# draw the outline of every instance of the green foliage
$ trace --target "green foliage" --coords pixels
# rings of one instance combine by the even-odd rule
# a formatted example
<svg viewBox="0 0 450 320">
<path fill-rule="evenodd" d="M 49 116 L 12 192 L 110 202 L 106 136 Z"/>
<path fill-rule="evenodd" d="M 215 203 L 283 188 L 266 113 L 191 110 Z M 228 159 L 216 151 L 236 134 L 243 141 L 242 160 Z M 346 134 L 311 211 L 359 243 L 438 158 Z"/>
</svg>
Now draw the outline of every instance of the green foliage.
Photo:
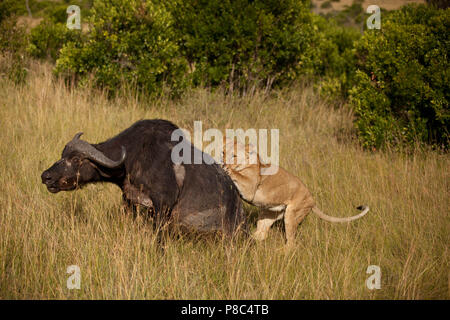
<svg viewBox="0 0 450 320">
<path fill-rule="evenodd" d="M 274 84 L 279 85 L 295 78 L 300 74 L 313 74 L 314 57 L 312 53 L 315 40 L 317 36 L 312 25 L 312 15 L 309 11 L 309 1 L 287 0 L 252 1 L 246 0 L 231 1 L 227 0 L 187 0 L 173 2 L 171 8 L 179 35 L 182 40 L 181 47 L 183 53 L 187 58 L 190 64 L 195 84 L 203 84 L 211 86 L 226 84 L 230 90 L 237 88 L 243 91 L 262 86 L 269 88 Z"/>
<path fill-rule="evenodd" d="M 445 9 L 450 7 L 450 4 L 448 0 L 426 0 L 427 3 L 434 6 L 438 8 Z"/>
<path fill-rule="evenodd" d="M 0 2 L 0 23 L 7 19 L 17 12 L 17 5 L 16 1 L 12 0 L 4 0 Z"/>
<path fill-rule="evenodd" d="M 17 84 L 22 83 L 25 81 L 27 74 L 27 58 L 24 53 L 24 49 L 26 44 L 26 34 L 24 28 L 17 25 L 17 20 L 16 16 L 17 8 L 17 3 L 11 0 L 7 0 L 0 3 L 0 76 L 5 76 Z"/>
<path fill-rule="evenodd" d="M 67 17 L 65 11 L 69 5 L 76 5 L 80 6 L 83 15 L 89 14 L 89 9 L 92 5 L 92 0 L 66 0 L 58 2 L 54 0 L 29 0 L 29 7 L 33 17 L 41 17 L 45 19 L 49 18 L 56 22 L 60 22 Z M 13 0 L 14 4 L 14 12 L 18 15 L 28 16 L 28 12 L 26 8 L 26 0 Z M 1 0 L 4 1 L 11 1 L 9 0 Z M 53 20 L 56 19 L 57 21 Z"/>
<path fill-rule="evenodd" d="M 71 5 L 76 5 L 80 7 L 81 21 L 82 23 L 87 20 L 90 16 L 90 10 L 92 6 L 92 0 L 65 0 L 63 4 L 56 4 L 54 2 L 51 6 L 47 7 L 43 10 L 41 15 L 46 19 L 48 19 L 56 23 L 61 23 L 66 24 L 68 16 L 67 15 L 67 8 Z"/>
<path fill-rule="evenodd" d="M 355 86 L 351 91 L 351 100 L 355 107 L 356 124 L 363 146 L 379 148 L 385 144 L 411 144 L 418 141 L 448 146 L 449 136 L 450 67 L 448 57 L 450 50 L 450 40 L 448 30 L 450 30 L 450 10 L 440 10 L 423 5 L 418 6 L 408 6 L 383 17 L 382 30 L 367 30 L 362 38 L 356 43 L 357 63 L 359 70 Z"/>
<path fill-rule="evenodd" d="M 67 13 L 68 4 L 64 4 L 62 5 L 55 5 L 47 9 L 45 13 L 48 18 L 51 22 L 57 23 L 66 24 L 68 16 Z"/>
<path fill-rule="evenodd" d="M 62 50 L 61 58 L 57 60 L 56 73 L 70 76 L 74 74 L 80 79 L 86 79 L 89 73 L 93 73 L 96 83 L 113 91 L 122 83 L 136 85 L 147 92 L 159 92 L 166 83 L 176 92 L 190 82 L 196 85 L 216 86 L 226 84 L 229 89 L 252 90 L 257 87 L 269 88 L 295 79 L 300 75 L 315 75 L 315 70 L 321 63 L 317 54 L 320 36 L 313 24 L 313 15 L 309 10 L 309 1 L 286 0 L 256 1 L 243 0 L 237 1 L 198 1 L 190 0 L 154 1 L 134 0 L 129 2 L 120 0 L 109 0 L 104 2 L 96 1 L 92 10 L 91 29 L 85 40 L 69 42 Z"/>
<path fill-rule="evenodd" d="M 184 58 L 180 56 L 172 18 L 162 2 L 156 1 L 130 0 L 106 0 L 104 1 L 95 1 L 92 8 L 90 21 L 91 25 L 89 33 L 82 40 L 69 42 L 63 47 L 55 69 L 57 74 L 70 77 L 74 76 L 83 82 L 92 74 L 95 84 L 104 88 L 113 93 L 124 84 L 137 87 L 150 94 L 161 94 L 166 85 L 170 87 L 173 93 L 179 92 L 186 84 L 186 72 L 187 64 Z"/>
<path fill-rule="evenodd" d="M 54 63 L 59 56 L 59 52 L 63 45 L 69 42 L 77 42 L 81 41 L 82 34 L 80 30 L 67 28 L 67 9 L 70 4 L 78 5 L 81 10 L 81 23 L 87 20 L 90 14 L 90 9 L 92 5 L 89 1 L 76 0 L 60 3 L 53 3 L 50 5 L 45 1 L 41 2 L 41 7 L 35 9 L 36 15 L 44 17 L 42 22 L 30 31 L 30 40 L 27 49 L 28 53 L 33 57 L 41 59 L 49 59 Z"/>
<path fill-rule="evenodd" d="M 361 36 L 356 29 L 339 26 L 335 20 L 331 18 L 327 19 L 321 16 L 314 16 L 314 27 L 318 38 L 315 42 L 314 51 L 314 57 L 316 57 L 314 65 L 314 75 L 320 77 L 321 94 L 331 97 L 333 99 L 347 97 L 348 90 L 352 87 L 354 80 L 356 58 L 354 52 L 354 42 L 358 40 Z"/>
<path fill-rule="evenodd" d="M 55 5 L 55 2 L 50 0 L 29 0 L 28 4 L 31 12 L 34 17 L 39 16 L 39 13 L 48 8 Z M 14 0 L 15 4 L 15 12 L 17 15 L 24 16 L 28 16 L 28 12 L 26 8 L 26 1 L 24 0 Z"/>
<path fill-rule="evenodd" d="M 343 9 L 339 11 L 331 11 L 325 14 L 325 17 L 329 18 L 333 18 L 339 25 L 344 26 L 357 27 L 358 30 L 363 22 L 364 22 L 365 12 L 363 8 L 363 0 L 354 0 L 351 5 L 345 5 Z"/>
<path fill-rule="evenodd" d="M 38 58 L 48 58 L 55 62 L 59 55 L 59 52 L 65 43 L 72 41 L 80 41 L 81 37 L 81 31 L 76 29 L 70 30 L 65 24 L 51 21 L 52 20 L 43 20 L 39 25 L 31 30 L 29 44 L 27 49 L 31 56 Z"/>
<path fill-rule="evenodd" d="M 330 8 L 331 8 L 332 4 L 331 6 L 331 1 L 326 1 L 322 3 L 320 7 L 323 9 Z"/>
</svg>

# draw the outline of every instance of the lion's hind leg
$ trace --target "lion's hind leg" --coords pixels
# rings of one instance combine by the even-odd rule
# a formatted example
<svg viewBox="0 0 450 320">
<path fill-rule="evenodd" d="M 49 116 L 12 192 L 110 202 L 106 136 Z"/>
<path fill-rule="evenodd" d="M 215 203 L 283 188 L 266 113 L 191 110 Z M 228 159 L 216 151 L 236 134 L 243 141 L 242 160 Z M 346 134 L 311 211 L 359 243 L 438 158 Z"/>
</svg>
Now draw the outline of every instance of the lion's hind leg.
<svg viewBox="0 0 450 320">
<path fill-rule="evenodd" d="M 292 246 L 295 242 L 297 227 L 310 212 L 313 206 L 308 205 L 300 208 L 288 206 L 286 209 L 286 212 L 284 216 L 285 227 L 287 244 L 288 246 Z"/>
</svg>

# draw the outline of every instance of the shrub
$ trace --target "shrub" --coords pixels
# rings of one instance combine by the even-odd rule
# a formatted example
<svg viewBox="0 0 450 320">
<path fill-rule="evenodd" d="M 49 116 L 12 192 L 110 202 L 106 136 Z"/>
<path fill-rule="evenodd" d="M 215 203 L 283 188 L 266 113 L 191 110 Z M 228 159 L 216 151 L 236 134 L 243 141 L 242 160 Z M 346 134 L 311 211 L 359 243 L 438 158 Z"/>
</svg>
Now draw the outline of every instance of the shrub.
<svg viewBox="0 0 450 320">
<path fill-rule="evenodd" d="M 62 4 L 60 5 L 55 5 L 51 7 L 46 9 L 46 15 L 51 22 L 57 23 L 66 24 L 67 18 L 67 12 L 68 4 Z M 83 15 L 84 18 L 84 11 L 82 11 Z"/>
<path fill-rule="evenodd" d="M 360 29 L 364 19 L 365 15 L 365 11 L 363 7 L 364 0 L 353 0 L 352 5 L 345 5 L 343 9 L 338 11 L 331 11 L 323 15 L 328 18 L 333 18 L 339 25 L 343 26 L 347 26 L 354 27 Z"/>
<path fill-rule="evenodd" d="M 378 148 L 386 144 L 411 144 L 416 141 L 448 146 L 449 136 L 450 65 L 448 61 L 450 18 L 450 10 L 440 10 L 424 5 L 414 6 L 410 5 L 383 17 L 382 30 L 367 30 L 364 35 L 356 44 L 357 64 L 360 71 L 357 74 L 356 84 L 351 91 L 351 100 L 355 108 L 356 124 L 363 146 Z"/>
<path fill-rule="evenodd" d="M 82 23 L 87 20 L 90 16 L 90 10 L 92 6 L 92 0 L 64 0 L 64 4 L 57 4 L 52 2 L 51 6 L 47 7 L 43 10 L 42 14 L 46 19 L 50 19 L 53 22 L 66 24 L 67 20 L 67 8 L 71 5 L 76 5 L 80 7 L 81 19 Z"/>
<path fill-rule="evenodd" d="M 331 1 L 326 1 L 322 3 L 320 7 L 323 9 L 331 8 L 332 6 Z"/>
<path fill-rule="evenodd" d="M 427 3 L 431 5 L 436 6 L 438 8 L 445 9 L 450 7 L 450 2 L 449 4 L 448 0 L 426 0 Z"/>
<path fill-rule="evenodd" d="M 60 23 L 56 23 L 50 20 L 43 20 L 39 25 L 31 30 L 29 44 L 27 49 L 31 56 L 38 58 L 48 58 L 55 62 L 59 55 L 60 50 L 64 44 L 73 41 L 81 41 L 81 31 L 75 29 L 71 30 L 67 28 L 66 24 Z"/>
<path fill-rule="evenodd" d="M 92 74 L 95 84 L 104 88 L 113 93 L 119 88 L 124 85 L 136 86 L 150 94 L 161 94 L 165 85 L 171 86 L 172 92 L 176 93 L 185 86 L 187 64 L 184 58 L 180 56 L 172 19 L 163 2 L 159 1 L 129 0 L 94 1 L 90 19 L 90 29 L 86 36 L 80 41 L 71 41 L 64 45 L 56 64 L 55 72 L 60 75 L 70 77 L 74 76 L 83 82 Z"/>
<path fill-rule="evenodd" d="M 10 0 L 6 0 L 0 3 L 0 72 L 0 76 L 5 76 L 11 80 L 18 84 L 25 81 L 27 74 L 27 56 L 23 53 L 26 43 L 26 34 L 24 28 L 17 25 L 16 13 L 17 11 L 17 2 Z"/>
<path fill-rule="evenodd" d="M 0 23 L 9 18 L 16 13 L 17 9 L 17 3 L 13 0 L 4 0 L 0 2 Z"/>
<path fill-rule="evenodd" d="M 322 80 L 319 82 L 321 94 L 331 97 L 333 100 L 337 98 L 346 98 L 349 90 L 353 85 L 356 68 L 356 58 L 354 52 L 354 44 L 361 36 L 357 29 L 339 26 L 337 22 L 331 18 L 326 19 L 321 16 L 314 16 L 314 26 L 318 39 L 315 44 L 314 74 Z"/>
<path fill-rule="evenodd" d="M 181 48 L 183 53 L 189 61 L 193 75 L 194 84 L 202 84 L 210 86 L 226 84 L 230 90 L 237 88 L 244 91 L 257 87 L 271 88 L 272 84 L 279 85 L 296 78 L 300 74 L 312 74 L 314 62 L 313 48 L 317 35 L 314 31 L 312 23 L 312 14 L 309 10 L 309 1 L 287 0 L 270 0 L 266 1 L 258 0 L 240 0 L 236 1 L 222 0 L 186 0 L 172 2 L 171 9 L 181 41 Z"/>
<path fill-rule="evenodd" d="M 124 0 L 109 0 L 104 2 L 96 1 L 91 12 L 91 28 L 86 37 L 78 41 L 69 41 L 62 50 L 55 69 L 56 73 L 84 81 L 92 73 L 95 83 L 114 92 L 123 83 L 135 85 L 150 93 L 160 93 L 166 83 L 176 93 L 190 83 L 194 85 L 218 86 L 225 85 L 231 91 L 236 88 L 242 92 L 250 91 L 258 87 L 282 86 L 302 76 L 313 77 L 320 76 L 324 81 L 323 92 L 337 96 L 345 96 L 351 83 L 353 73 L 354 57 L 351 51 L 354 42 L 359 36 L 357 31 L 340 27 L 310 12 L 309 1 L 287 0 L 253 0 L 224 1 L 220 0 L 187 0 L 153 1 L 135 0 L 128 2 Z M 42 31 L 36 30 L 35 54 L 39 56 L 50 55 L 54 57 L 57 52 L 57 45 L 65 35 L 64 30 L 55 29 L 54 24 L 45 24 Z"/>
<path fill-rule="evenodd" d="M 68 5 L 73 4 L 79 6 L 81 11 L 81 22 L 87 21 L 90 14 L 90 9 L 92 5 L 90 1 L 82 0 L 64 0 L 64 3 L 60 4 L 52 3 L 41 7 L 37 14 L 44 17 L 43 18 L 42 22 L 37 26 L 31 30 L 29 44 L 27 48 L 28 53 L 33 57 L 42 59 L 47 58 L 55 62 L 59 56 L 59 52 L 63 45 L 71 41 L 80 42 L 82 34 L 80 30 L 72 29 L 67 28 L 67 21 L 68 17 L 67 12 Z M 47 2 L 43 2 L 40 4 L 44 4 Z"/>
</svg>

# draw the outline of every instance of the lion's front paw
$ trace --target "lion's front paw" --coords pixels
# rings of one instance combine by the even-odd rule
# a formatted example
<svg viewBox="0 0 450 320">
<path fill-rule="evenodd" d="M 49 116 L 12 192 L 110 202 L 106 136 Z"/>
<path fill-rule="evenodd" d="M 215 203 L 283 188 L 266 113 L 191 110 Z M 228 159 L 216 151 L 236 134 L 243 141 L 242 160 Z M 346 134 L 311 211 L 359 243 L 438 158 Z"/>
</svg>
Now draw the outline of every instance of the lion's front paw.
<svg viewBox="0 0 450 320">
<path fill-rule="evenodd" d="M 257 241 L 262 241 L 266 239 L 267 238 L 267 234 L 268 233 L 264 232 L 257 231 L 252 234 L 252 238 Z"/>
</svg>

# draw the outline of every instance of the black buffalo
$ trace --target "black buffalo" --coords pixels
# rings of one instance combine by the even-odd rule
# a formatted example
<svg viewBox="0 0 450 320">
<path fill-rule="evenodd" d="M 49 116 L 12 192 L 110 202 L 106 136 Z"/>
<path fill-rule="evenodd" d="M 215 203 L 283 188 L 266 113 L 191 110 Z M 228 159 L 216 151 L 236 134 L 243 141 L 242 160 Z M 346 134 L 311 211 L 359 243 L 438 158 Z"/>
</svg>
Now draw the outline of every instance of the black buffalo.
<svg viewBox="0 0 450 320">
<path fill-rule="evenodd" d="M 180 227 L 183 231 L 214 232 L 218 231 L 232 237 L 237 231 L 247 229 L 241 201 L 233 183 L 218 164 L 174 164 L 171 157 L 172 149 L 179 142 L 171 140 L 172 132 L 179 128 L 167 120 L 141 120 L 109 140 L 94 145 L 80 139 L 82 133 L 78 133 L 64 148 L 62 158 L 41 174 L 42 181 L 51 193 L 74 190 L 88 183 L 99 182 L 111 182 L 122 188 L 124 201 L 131 206 L 141 206 L 145 208 L 160 221 L 166 221 L 168 225 Z M 202 153 L 187 142 L 192 150 Z"/>
</svg>

